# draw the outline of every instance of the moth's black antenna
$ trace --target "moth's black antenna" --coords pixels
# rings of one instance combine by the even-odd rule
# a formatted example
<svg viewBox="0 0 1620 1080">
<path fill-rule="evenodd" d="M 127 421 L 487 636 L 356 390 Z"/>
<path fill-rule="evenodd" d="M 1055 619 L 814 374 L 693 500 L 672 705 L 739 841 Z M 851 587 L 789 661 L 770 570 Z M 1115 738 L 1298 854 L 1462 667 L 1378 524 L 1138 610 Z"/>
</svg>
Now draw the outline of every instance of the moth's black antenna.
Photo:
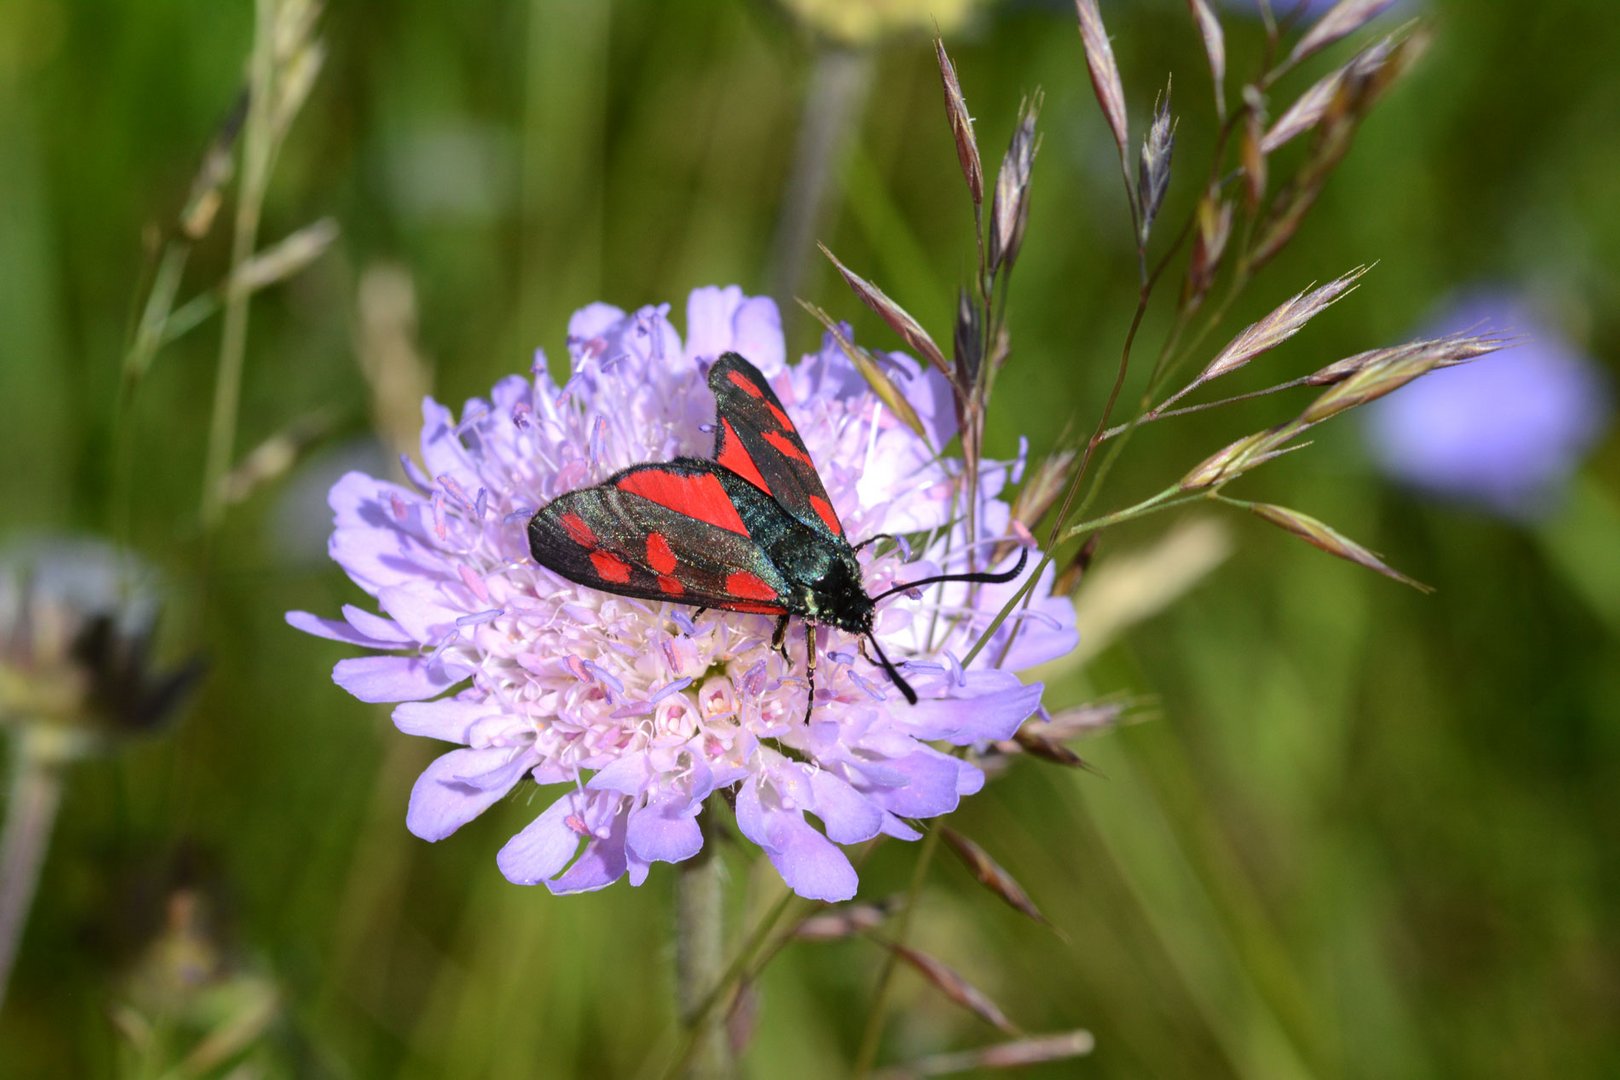
<svg viewBox="0 0 1620 1080">
<path fill-rule="evenodd" d="M 901 692 L 909 704 L 914 705 L 918 703 L 918 695 L 885 655 L 873 634 L 868 633 L 865 638 L 870 642 L 877 654 L 879 661 L 887 676 Z"/>
<path fill-rule="evenodd" d="M 1012 580 L 1020 574 L 1027 562 L 1028 549 L 1020 549 L 1019 560 L 1012 569 L 1001 572 L 982 572 L 940 575 L 898 584 L 871 598 L 874 602 L 894 593 L 929 584 L 944 582 L 1004 583 Z"/>
<path fill-rule="evenodd" d="M 893 534 L 885 533 L 878 533 L 854 545 L 854 550 L 859 551 L 879 540 L 886 539 L 898 543 L 897 537 Z"/>
</svg>

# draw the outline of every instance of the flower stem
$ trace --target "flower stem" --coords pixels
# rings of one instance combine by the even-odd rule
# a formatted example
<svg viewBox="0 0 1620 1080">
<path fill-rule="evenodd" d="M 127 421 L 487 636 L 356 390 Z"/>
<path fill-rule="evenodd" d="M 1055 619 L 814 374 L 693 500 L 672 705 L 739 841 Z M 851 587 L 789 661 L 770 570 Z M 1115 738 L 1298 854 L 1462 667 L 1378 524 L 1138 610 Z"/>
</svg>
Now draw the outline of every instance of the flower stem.
<svg viewBox="0 0 1620 1080">
<path fill-rule="evenodd" d="M 722 865 L 713 852 L 713 837 L 709 837 L 698 854 L 679 864 L 675 900 L 675 952 L 677 1017 L 694 1044 L 685 1075 L 692 1080 L 714 1080 L 732 1075 L 724 1026 L 709 1015 L 707 1006 L 724 968 Z"/>
<path fill-rule="evenodd" d="M 223 480 L 233 457 L 246 349 L 250 290 L 237 283 L 240 270 L 254 253 L 274 149 L 271 94 L 274 74 L 272 33 L 274 20 L 274 0 L 256 0 L 255 33 L 249 72 L 248 114 L 244 126 L 241 181 L 236 209 L 217 373 L 205 461 L 201 516 L 205 529 L 213 530 L 225 510 Z"/>
<path fill-rule="evenodd" d="M 876 65 L 871 51 L 825 45 L 817 50 L 800 118 L 797 143 L 772 246 L 768 278 L 772 293 L 784 307 L 791 307 L 793 299 L 804 291 L 805 253 L 811 250 L 818 235 L 826 235 L 829 215 L 834 208 L 828 188 L 841 171 L 866 103 Z"/>
<path fill-rule="evenodd" d="M 44 752 L 27 734 L 16 742 L 10 798 L 7 805 L 4 833 L 0 837 L 0 1007 L 3 1007 L 6 989 L 42 867 L 61 796 L 63 765 L 61 758 Z"/>
<path fill-rule="evenodd" d="M 852 1075 L 858 1079 L 870 1076 L 874 1067 L 884 1028 L 884 1016 L 899 958 L 898 952 L 890 949 L 880 972 Z M 926 879 L 927 870 L 938 847 L 941 833 L 938 827 L 929 827 L 920 845 L 903 906 L 895 921 L 892 939 L 895 944 L 904 944 Z"/>
</svg>

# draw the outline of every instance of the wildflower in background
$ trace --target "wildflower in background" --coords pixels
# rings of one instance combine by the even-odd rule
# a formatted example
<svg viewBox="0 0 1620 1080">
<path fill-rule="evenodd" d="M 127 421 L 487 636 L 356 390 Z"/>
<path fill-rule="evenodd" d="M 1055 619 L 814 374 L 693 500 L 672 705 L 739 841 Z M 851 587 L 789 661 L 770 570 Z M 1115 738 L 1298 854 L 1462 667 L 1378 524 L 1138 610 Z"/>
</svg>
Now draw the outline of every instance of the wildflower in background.
<svg viewBox="0 0 1620 1080">
<path fill-rule="evenodd" d="M 961 28 L 985 4 L 983 0 L 781 0 L 781 6 L 804 26 L 843 46 L 856 47 L 874 44 L 885 38 L 908 34 L 951 33 Z"/>
<path fill-rule="evenodd" d="M 1313 20 L 1320 17 L 1339 4 L 1342 0 L 1270 0 L 1270 7 L 1276 19 L 1290 19 Z M 1258 17 L 1261 11 L 1261 0 L 1222 0 L 1223 6 L 1237 12 Z M 1412 6 L 1415 0 L 1395 0 L 1385 6 L 1390 9 Z"/>
<path fill-rule="evenodd" d="M 0 550 L 0 734 L 9 735 L 11 778 L 4 829 L 0 836 L 0 1002 L 4 997 L 60 803 L 64 772 L 77 758 L 118 745 L 125 737 L 152 731 L 171 715 L 202 670 L 197 662 L 159 672 L 150 653 L 160 604 L 153 574 L 128 553 L 98 541 L 71 537 L 41 537 Z"/>
<path fill-rule="evenodd" d="M 422 839 L 442 840 L 530 777 L 540 785 L 564 785 L 543 812 L 504 847 L 497 860 L 508 879 L 566 893 L 602 888 L 625 875 L 640 885 L 653 862 L 690 859 L 704 842 L 696 819 L 710 793 L 730 788 L 740 830 L 765 851 L 791 889 L 806 897 L 836 901 L 855 894 L 856 873 L 839 847 L 884 835 L 915 839 L 909 820 L 946 814 L 984 782 L 977 765 L 929 746 L 933 740 L 964 746 L 1008 737 L 1038 706 L 1041 690 L 1010 673 L 1061 654 L 1074 644 L 1072 608 L 1041 582 L 1027 611 L 1004 626 L 971 669 L 958 662 L 1014 588 L 950 584 L 881 604 L 875 629 L 922 699 L 910 706 L 839 630 L 820 628 L 817 704 L 807 724 L 803 651 L 788 664 L 769 648 L 775 619 L 635 600 L 575 585 L 536 565 L 529 555 L 524 527 L 539 505 L 635 463 L 710 454 L 715 406 L 704 373 L 721 352 L 736 350 L 760 368 L 789 409 L 851 538 L 886 533 L 918 538 L 916 544 L 870 545 L 861 554 L 868 589 L 963 566 L 971 552 L 981 560 L 1011 526 L 1003 491 L 1016 464 L 984 469 L 976 537 L 967 535 L 959 471 L 938 454 L 954 433 L 951 396 L 942 379 L 899 353 L 887 357 L 893 375 L 927 430 L 924 438 L 893 417 L 835 343 L 789 368 L 776 304 L 733 287 L 692 293 L 684 344 L 659 306 L 627 313 L 600 303 L 576 313 L 569 326 L 570 378 L 559 388 L 538 356 L 532 379 L 509 377 L 457 416 L 430 399 L 424 405 L 421 469 L 408 461 L 409 488 L 351 472 L 332 489 L 332 556 L 381 606 L 382 616 L 347 606 L 341 622 L 294 611 L 288 622 L 308 632 L 397 655 L 343 660 L 333 677 L 365 702 L 400 702 L 393 719 L 403 731 L 463 744 L 432 763 L 413 789 L 406 825 Z"/>
<path fill-rule="evenodd" d="M 71 537 L 40 537 L 13 544 L 0 553 L 0 730 L 49 746 L 49 753 L 66 761 L 103 747 L 121 737 L 152 730 L 168 717 L 201 671 L 197 662 L 160 672 L 152 661 L 151 648 L 160 607 L 154 573 L 132 555 L 94 539 Z"/>
<path fill-rule="evenodd" d="M 1555 507 L 1568 479 L 1611 423 L 1610 391 L 1602 372 L 1552 325 L 1538 318 L 1522 296 L 1501 289 L 1470 293 L 1452 302 L 1431 329 L 1440 331 L 1499 332 L 1516 341 L 1501 352 L 1458 367 L 1438 371 L 1372 405 L 1364 430 L 1373 459 L 1392 477 L 1421 490 L 1474 505 L 1511 518 L 1530 520 Z"/>
</svg>

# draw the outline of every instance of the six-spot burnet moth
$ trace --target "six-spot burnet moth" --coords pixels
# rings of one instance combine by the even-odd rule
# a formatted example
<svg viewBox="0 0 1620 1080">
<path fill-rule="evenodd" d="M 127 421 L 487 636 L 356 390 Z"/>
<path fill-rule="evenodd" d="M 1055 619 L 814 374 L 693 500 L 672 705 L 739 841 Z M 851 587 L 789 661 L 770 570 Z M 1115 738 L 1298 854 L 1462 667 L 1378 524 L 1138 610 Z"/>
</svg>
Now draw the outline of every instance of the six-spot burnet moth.
<svg viewBox="0 0 1620 1080">
<path fill-rule="evenodd" d="M 813 629 L 821 622 L 838 627 L 870 643 L 884 672 L 912 705 L 918 700 L 915 692 L 883 652 L 872 632 L 876 600 L 916 587 L 946 581 L 1005 583 L 1023 571 L 1027 551 L 1010 571 L 938 575 L 898 584 L 873 597 L 866 592 L 855 552 L 877 536 L 852 546 L 797 430 L 762 374 L 738 353 L 727 352 L 713 365 L 707 380 L 716 400 L 714 459 L 685 458 L 634 465 L 593 486 L 565 493 L 538 511 L 527 525 L 532 558 L 566 579 L 610 593 L 729 611 L 779 616 L 771 644 L 787 660 L 785 636 L 790 617 L 799 616 L 806 625 L 809 706 L 813 709 L 816 654 Z"/>
</svg>

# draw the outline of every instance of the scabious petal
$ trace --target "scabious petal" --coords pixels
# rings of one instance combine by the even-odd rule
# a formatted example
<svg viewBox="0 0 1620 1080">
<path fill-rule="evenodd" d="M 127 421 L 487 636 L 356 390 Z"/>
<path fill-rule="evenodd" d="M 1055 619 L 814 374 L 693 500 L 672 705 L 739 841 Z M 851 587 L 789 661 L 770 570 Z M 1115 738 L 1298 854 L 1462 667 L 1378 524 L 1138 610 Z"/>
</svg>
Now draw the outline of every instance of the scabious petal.
<svg viewBox="0 0 1620 1080">
<path fill-rule="evenodd" d="M 661 304 L 630 311 L 593 304 L 569 324 L 570 377 L 554 383 L 539 353 L 530 378 L 509 377 L 456 412 L 426 401 L 420 464 L 406 463 L 410 487 L 351 472 L 334 485 L 332 554 L 382 611 L 345 610 L 343 622 L 293 612 L 294 627 L 380 653 L 342 662 L 333 677 L 362 700 L 398 702 L 393 721 L 405 733 L 461 744 L 431 764 L 414 788 L 406 824 L 428 840 L 444 837 L 522 783 L 565 786 L 561 795 L 501 849 L 497 862 L 509 879 L 567 894 L 645 880 L 653 863 L 691 859 L 702 847 L 699 814 L 717 787 L 734 791 L 738 826 L 800 896 L 832 901 L 855 894 L 856 872 L 838 846 L 877 837 L 919 838 L 907 820 L 944 814 L 984 782 L 977 766 L 927 745 L 936 739 L 967 745 L 1007 737 L 1036 706 L 1041 690 L 1000 669 L 1044 659 L 1072 642 L 1072 607 L 1049 599 L 1050 574 L 1038 580 L 1028 607 L 965 671 L 960 661 L 1013 586 L 945 585 L 883 601 L 876 633 L 922 698 L 914 707 L 857 653 L 853 637 L 826 624 L 817 633 L 819 697 L 807 725 L 802 653 L 789 662 L 771 649 L 773 619 L 643 601 L 579 587 L 540 567 L 530 556 L 525 524 L 545 502 L 637 463 L 711 453 L 715 404 L 703 376 L 718 353 L 737 350 L 758 366 L 784 400 L 852 541 L 896 532 L 924 538 L 918 550 L 887 544 L 862 550 L 863 575 L 870 592 L 933 572 L 966 568 L 966 556 L 1005 539 L 1011 512 L 1001 495 L 1010 467 L 987 459 L 980 478 L 974 532 L 962 512 L 965 477 L 939 450 L 954 434 L 954 407 L 943 378 L 899 353 L 879 358 L 925 424 L 922 436 L 893 416 L 835 342 L 788 368 L 776 304 L 733 288 L 699 290 L 689 298 L 684 346 Z"/>
<path fill-rule="evenodd" d="M 395 649 L 414 645 L 414 640 L 404 636 L 383 638 L 375 637 L 361 632 L 348 621 L 328 620 L 304 611 L 290 611 L 284 616 L 289 625 L 312 635 L 362 647 L 380 650 Z"/>
<path fill-rule="evenodd" d="M 579 850 L 582 836 L 568 820 L 577 813 L 575 807 L 576 793 L 569 793 L 553 802 L 546 810 L 505 844 L 497 855 L 497 865 L 510 882 L 521 885 L 535 885 L 554 877 L 562 871 Z"/>
<path fill-rule="evenodd" d="M 608 886 L 625 875 L 628 864 L 626 845 L 627 814 L 615 812 L 607 824 L 605 832 L 593 835 L 575 862 L 561 875 L 545 883 L 552 893 L 559 895 L 592 891 Z M 611 803 L 616 812 L 623 800 L 614 798 Z"/>
<path fill-rule="evenodd" d="M 484 701 L 453 698 L 430 701 L 408 701 L 396 707 L 391 716 L 397 728 L 404 733 L 465 744 L 471 743 L 470 732 L 474 724 L 487 718 L 501 715 L 500 706 Z"/>
<path fill-rule="evenodd" d="M 885 773 L 885 786 L 875 787 L 871 796 L 883 809 L 900 816 L 910 818 L 934 817 L 954 810 L 960 799 L 959 778 L 964 762 L 921 744 L 917 744 L 916 749 L 905 757 L 889 760 Z"/>
<path fill-rule="evenodd" d="M 853 866 L 840 849 L 797 816 L 782 812 L 776 816 L 782 820 L 775 830 L 779 838 L 777 847 L 766 849 L 767 855 L 790 889 L 804 898 L 828 902 L 838 902 L 851 899 L 858 889 L 858 878 Z"/>
<path fill-rule="evenodd" d="M 524 759 L 508 748 L 456 749 L 439 757 L 421 775 L 412 789 L 406 823 L 410 832 L 422 839 L 435 841 L 445 838 L 506 795 L 522 775 L 523 769 L 511 767 Z M 492 777 L 502 782 L 491 782 Z"/>
<path fill-rule="evenodd" d="M 403 585 L 385 587 L 378 592 L 379 605 L 400 625 L 406 628 L 415 641 L 438 643 L 457 628 L 457 620 L 471 613 L 477 605 L 469 602 L 457 603 L 447 594 L 453 590 L 462 591 L 466 588 L 458 579 L 453 583 L 447 578 L 422 578 Z"/>
<path fill-rule="evenodd" d="M 813 798 L 811 809 L 822 822 L 828 838 L 840 844 L 862 843 L 878 834 L 883 825 L 883 813 L 879 807 L 845 781 L 826 770 L 816 770 L 809 779 Z"/>
<path fill-rule="evenodd" d="M 442 557 L 411 531 L 421 500 L 419 495 L 393 484 L 353 471 L 339 479 L 329 493 L 329 503 L 334 512 L 334 529 L 328 552 L 358 585 L 374 596 L 384 586 L 410 581 L 441 566 Z"/>
<path fill-rule="evenodd" d="M 422 700 L 436 696 L 461 679 L 424 657 L 376 656 L 341 660 L 336 664 L 333 674 L 334 681 L 357 698 L 368 703 L 388 703 Z"/>
<path fill-rule="evenodd" d="M 712 363 L 724 352 L 734 351 L 744 355 L 768 378 L 774 378 L 785 366 L 785 351 L 779 312 L 774 301 L 765 297 L 747 298 L 738 286 L 700 288 L 693 291 L 688 300 L 686 355 Z"/>
<path fill-rule="evenodd" d="M 1022 722 L 1035 712 L 1040 700 L 1042 684 L 1024 685 L 1011 673 L 997 669 L 965 671 L 962 685 L 952 691 L 951 696 L 921 701 L 915 706 L 896 713 L 897 726 L 925 739 L 936 739 L 962 745 L 1010 738 Z"/>
<path fill-rule="evenodd" d="M 703 845 L 702 831 L 696 819 L 702 807 L 701 802 L 678 796 L 651 800 L 643 806 L 632 810 L 628 817 L 627 842 L 631 850 L 642 859 L 648 861 L 680 862 L 695 855 Z"/>
</svg>

